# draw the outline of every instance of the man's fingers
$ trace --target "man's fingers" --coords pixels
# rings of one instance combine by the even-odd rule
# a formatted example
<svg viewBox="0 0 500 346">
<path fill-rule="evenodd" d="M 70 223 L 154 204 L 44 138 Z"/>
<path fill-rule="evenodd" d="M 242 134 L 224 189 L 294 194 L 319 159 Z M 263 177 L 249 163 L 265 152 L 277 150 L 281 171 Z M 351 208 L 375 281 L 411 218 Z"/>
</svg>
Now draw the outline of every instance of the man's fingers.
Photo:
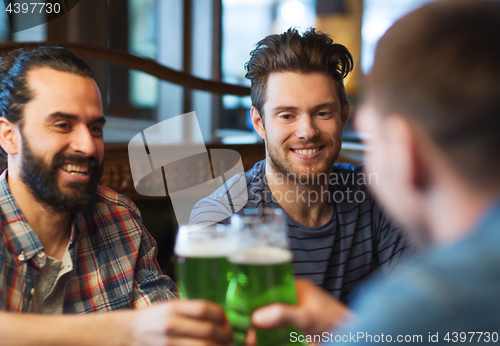
<svg viewBox="0 0 500 346">
<path fill-rule="evenodd" d="M 253 328 L 249 330 L 246 336 L 244 343 L 245 346 L 256 346 L 257 344 L 257 338 L 255 330 Z"/>
<path fill-rule="evenodd" d="M 332 297 L 325 290 L 318 288 L 315 284 L 308 280 L 298 279 L 296 283 L 298 306 L 294 306 L 283 304 L 273 304 L 256 310 L 252 316 L 252 325 L 257 328 L 262 329 L 270 329 L 279 328 L 291 325 L 308 334 L 319 334 L 330 329 L 340 323 L 351 314 L 345 305 Z"/>
<path fill-rule="evenodd" d="M 213 302 L 200 300 L 184 300 L 180 301 L 170 302 L 172 311 L 177 314 L 196 319 L 203 320 L 209 320 L 215 323 L 222 324 L 228 324 L 224 311 L 221 306 Z"/>
<path fill-rule="evenodd" d="M 135 319 L 132 326 L 134 330 L 132 334 L 137 345 L 177 345 L 181 346 L 198 345 L 218 345 L 232 345 L 233 335 L 229 324 L 225 317 L 223 309 L 215 303 L 203 301 L 171 301 L 156 304 L 148 308 L 137 310 Z"/>
<path fill-rule="evenodd" d="M 320 288 L 310 280 L 301 278 L 302 279 L 296 279 L 295 283 L 296 285 L 296 289 L 297 295 L 298 305 L 308 305 L 312 301 L 316 302 L 321 300 L 330 301 L 334 300 L 329 293 L 324 290 Z"/>
<path fill-rule="evenodd" d="M 297 307 L 289 305 L 277 303 L 257 309 L 251 316 L 252 325 L 256 328 L 261 329 L 272 329 L 279 328 L 291 325 L 297 326 L 297 320 L 300 319 L 297 315 Z"/>
<path fill-rule="evenodd" d="M 161 345 L 172 346 L 232 346 L 232 343 L 218 343 L 211 340 L 205 339 L 196 339 L 180 337 L 172 337 L 174 338 L 167 337 L 164 342 L 161 343 Z M 153 344 L 156 345 L 158 344 Z"/>
<path fill-rule="evenodd" d="M 179 338 L 183 337 L 204 340 L 202 339 L 213 340 L 218 343 L 223 344 L 228 344 L 232 342 L 233 337 L 230 325 L 228 323 L 224 324 L 215 324 L 208 321 L 194 319 L 189 317 L 177 316 L 175 318 L 169 319 L 165 328 L 165 332 L 168 338 Z"/>
</svg>

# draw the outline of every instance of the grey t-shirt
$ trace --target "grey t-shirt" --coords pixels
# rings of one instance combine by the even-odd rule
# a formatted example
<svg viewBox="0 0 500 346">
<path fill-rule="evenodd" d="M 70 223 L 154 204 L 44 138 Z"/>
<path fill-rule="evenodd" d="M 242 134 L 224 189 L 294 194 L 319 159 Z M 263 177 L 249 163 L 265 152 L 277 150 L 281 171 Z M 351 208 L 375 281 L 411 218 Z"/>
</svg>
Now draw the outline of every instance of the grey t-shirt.
<svg viewBox="0 0 500 346">
<path fill-rule="evenodd" d="M 73 265 L 69 250 L 67 249 L 63 256 L 62 260 L 58 260 L 47 255 L 42 251 L 37 254 L 40 258 L 45 258 L 45 263 L 42 267 L 39 273 L 35 284 L 31 309 L 31 312 L 43 314 L 63 314 L 63 301 L 66 283 L 68 276 L 67 274 L 73 269 Z"/>
<path fill-rule="evenodd" d="M 402 234 L 399 228 L 391 223 L 389 219 L 384 215 L 367 190 L 366 186 L 370 179 L 377 179 L 363 173 L 360 166 L 345 164 L 335 164 L 329 177 L 329 191 L 328 195 L 332 204 L 332 216 L 327 223 L 319 227 L 308 227 L 301 224 L 285 213 L 295 272 L 297 277 L 306 277 L 327 290 L 334 296 L 344 302 L 349 303 L 353 297 L 351 293 L 356 286 L 378 266 L 384 273 L 388 273 L 411 252 L 406 238 Z M 248 201 L 243 209 L 237 214 L 245 214 L 245 209 L 280 208 L 279 204 L 272 195 L 265 177 L 265 160 L 259 162 L 245 174 L 248 194 Z M 221 213 L 230 214 L 220 202 L 220 190 L 197 203 L 193 209 L 189 223 L 205 223 L 211 220 L 220 220 Z M 231 190 L 231 184 L 242 177 L 235 177 L 227 182 L 226 192 Z"/>
</svg>

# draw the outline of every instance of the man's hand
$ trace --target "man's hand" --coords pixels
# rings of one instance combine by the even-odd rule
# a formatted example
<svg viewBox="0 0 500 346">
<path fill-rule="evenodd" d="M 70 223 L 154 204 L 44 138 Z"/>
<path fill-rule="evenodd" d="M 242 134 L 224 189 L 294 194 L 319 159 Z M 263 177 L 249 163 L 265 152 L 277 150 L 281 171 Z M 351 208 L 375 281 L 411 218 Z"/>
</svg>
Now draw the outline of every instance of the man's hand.
<svg viewBox="0 0 500 346">
<path fill-rule="evenodd" d="M 233 338 L 230 326 L 221 307 L 213 302 L 203 301 L 177 301 L 157 303 L 150 307 L 137 310 L 124 310 L 105 313 L 94 313 L 75 315 L 42 315 L 27 313 L 17 313 L 0 311 L 0 345 L 27 346 L 31 345 L 50 346 L 68 345 L 81 346 L 101 345 L 162 346 L 230 346 Z"/>
<path fill-rule="evenodd" d="M 179 300 L 156 304 L 151 307 L 140 310 L 134 311 L 135 316 L 132 328 L 132 337 L 134 341 L 133 345 L 141 346 L 158 345 L 178 346 L 215 345 L 213 346 L 231 345 L 233 337 L 230 326 L 221 307 L 213 302 L 192 300 L 184 301 Z"/>
<path fill-rule="evenodd" d="M 296 279 L 296 286 L 298 302 L 298 306 L 294 306 L 276 303 L 256 310 L 252 315 L 252 324 L 255 328 L 262 329 L 272 329 L 279 328 L 291 325 L 299 329 L 307 335 L 316 335 L 329 330 L 343 321 L 352 314 L 346 306 L 308 280 L 302 279 Z M 253 342 L 251 337 L 246 340 L 250 344 Z"/>
</svg>

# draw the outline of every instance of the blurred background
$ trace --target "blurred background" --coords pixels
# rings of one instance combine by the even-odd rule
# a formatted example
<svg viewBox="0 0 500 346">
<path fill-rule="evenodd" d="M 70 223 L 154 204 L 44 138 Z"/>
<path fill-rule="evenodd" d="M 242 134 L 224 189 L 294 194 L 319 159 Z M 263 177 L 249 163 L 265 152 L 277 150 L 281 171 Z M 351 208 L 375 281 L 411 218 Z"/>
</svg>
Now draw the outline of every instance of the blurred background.
<svg viewBox="0 0 500 346">
<path fill-rule="evenodd" d="M 19 15 L 9 18 L 6 11 L 0 11 L 0 41 L 5 44 L 11 42 L 67 43 L 91 45 L 91 50 L 110 49 L 148 59 L 187 76 L 194 76 L 207 81 L 228 83 L 227 89 L 251 86 L 246 79 L 244 65 L 256 43 L 269 34 L 281 33 L 292 26 L 302 31 L 311 26 L 330 35 L 335 42 L 345 45 L 354 57 L 355 69 L 344 81 L 353 112 L 357 104 L 363 75 L 369 71 L 377 41 L 396 19 L 431 0 L 109 0 L 64 0 L 59 2 L 64 15 L 32 28 L 21 30 L 35 21 L 48 21 L 46 13 L 35 13 L 28 17 Z M 192 111 L 196 112 L 203 139 L 208 148 L 230 147 L 240 152 L 245 170 L 264 157 L 264 147 L 249 121 L 250 97 L 193 88 L 127 67 L 128 58 L 118 63 L 99 59 L 97 53 L 85 59 L 94 71 L 102 96 L 107 123 L 104 134 L 106 146 L 106 169 L 101 184 L 109 186 L 133 199 L 142 212 L 144 224 L 159 243 L 159 262 L 166 273 L 173 276 L 171 259 L 173 242 L 178 225 L 173 213 L 167 190 L 164 197 L 141 196 L 135 191 L 128 162 L 127 145 L 135 135 L 159 122 Z M 343 135 L 344 142 L 340 160 L 359 164 L 363 151 L 358 135 L 349 123 Z M 194 124 L 180 121 L 177 125 L 169 128 L 148 145 L 160 144 L 167 138 L 182 133 L 188 138 Z M 250 90 L 240 89 L 238 95 L 248 95 Z M 180 177 L 184 168 L 179 168 Z"/>
<path fill-rule="evenodd" d="M 152 59 L 165 66 L 205 79 L 249 86 L 245 77 L 244 65 L 256 43 L 269 34 L 280 33 L 293 26 L 302 31 L 312 26 L 329 35 L 338 43 L 345 44 L 355 58 L 355 71 L 344 80 L 351 104 L 356 105 L 360 78 L 369 70 L 377 40 L 396 19 L 430 0 L 106 0 L 81 0 L 64 15 L 40 26 L 14 33 L 10 29 L 6 12 L 0 12 L 0 42 L 75 42 L 119 49 L 141 57 Z M 228 143 L 254 143 L 259 140 L 249 123 L 250 98 L 230 95 L 219 95 L 205 91 L 187 90 L 181 86 L 166 82 L 147 74 L 108 63 L 91 61 L 101 90 L 108 122 L 105 134 L 106 143 L 127 143 L 139 131 L 157 122 L 191 111 L 196 111 L 206 143 L 217 141 Z M 347 129 L 345 140 L 356 140 L 356 136 Z M 13 27 L 23 24 L 12 22 Z"/>
</svg>

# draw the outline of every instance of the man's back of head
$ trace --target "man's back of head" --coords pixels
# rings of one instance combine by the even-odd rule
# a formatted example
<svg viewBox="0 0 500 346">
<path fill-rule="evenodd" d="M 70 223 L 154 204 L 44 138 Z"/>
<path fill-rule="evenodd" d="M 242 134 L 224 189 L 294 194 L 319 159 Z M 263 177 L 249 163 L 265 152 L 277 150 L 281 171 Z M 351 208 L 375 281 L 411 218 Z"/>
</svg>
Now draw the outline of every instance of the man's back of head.
<svg viewBox="0 0 500 346">
<path fill-rule="evenodd" d="M 500 144 L 500 61 L 500 3 L 491 1 L 479 1 L 447 0 L 429 4 L 413 12 L 390 28 L 378 44 L 374 65 L 367 81 L 367 92 L 369 100 L 384 114 L 396 113 L 403 115 L 423 129 L 440 149 L 455 171 L 471 184 L 481 187 L 492 185 L 499 186 L 500 164 L 498 160 Z"/>
</svg>

